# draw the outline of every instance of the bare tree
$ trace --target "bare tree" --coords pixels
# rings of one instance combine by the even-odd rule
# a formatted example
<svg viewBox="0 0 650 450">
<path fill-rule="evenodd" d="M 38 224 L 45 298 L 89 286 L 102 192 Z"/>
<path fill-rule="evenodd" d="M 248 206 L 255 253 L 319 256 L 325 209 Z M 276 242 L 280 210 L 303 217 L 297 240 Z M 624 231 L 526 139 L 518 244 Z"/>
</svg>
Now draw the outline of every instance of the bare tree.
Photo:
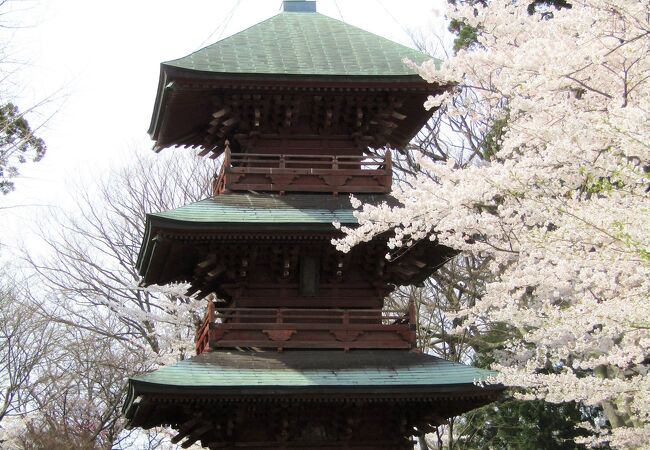
<svg viewBox="0 0 650 450">
<path fill-rule="evenodd" d="M 487 272 L 484 268 L 486 260 L 470 254 L 456 257 L 440 268 L 420 286 L 408 286 L 397 289 L 387 301 L 391 308 L 399 309 L 404 308 L 411 301 L 415 302 L 418 319 L 417 330 L 418 348 L 425 352 L 447 360 L 469 364 L 474 364 L 477 354 L 490 347 L 492 332 L 486 329 L 463 330 L 462 334 L 453 331 L 460 324 L 457 313 L 479 301 L 484 292 L 485 283 L 489 281 Z M 428 437 L 424 434 L 418 436 L 420 450 L 432 448 L 453 448 L 456 439 L 463 429 L 456 430 L 455 424 L 464 422 L 462 418 L 450 417 L 446 425 L 438 427 Z"/>
<path fill-rule="evenodd" d="M 422 169 L 420 162 L 422 158 L 430 161 L 443 162 L 452 161 L 455 165 L 479 164 L 483 161 L 492 157 L 495 151 L 496 144 L 506 122 L 502 119 L 503 109 L 485 109 L 481 111 L 474 110 L 457 113 L 464 110 L 461 106 L 466 103 L 476 104 L 476 88 L 469 86 L 455 86 L 450 88 L 458 92 L 452 99 L 452 108 L 444 104 L 437 109 L 431 118 L 408 145 L 403 152 L 394 154 L 393 161 L 397 180 L 401 183 L 408 183 L 408 176 L 427 175 Z M 441 54 L 446 58 L 450 57 L 443 37 L 412 32 L 411 39 L 417 49 L 427 54 Z M 450 108 L 455 110 L 454 114 L 449 114 Z"/>
<path fill-rule="evenodd" d="M 119 412 L 125 395 L 124 374 L 130 371 L 142 370 L 141 359 L 129 348 L 111 338 L 99 336 L 73 326 L 58 324 L 61 331 L 61 338 L 53 347 L 47 359 L 47 365 L 43 367 L 41 377 L 47 380 L 47 389 L 40 389 L 32 398 L 34 411 L 27 415 L 26 429 L 20 438 L 18 448 L 22 450 L 35 449 L 112 449 L 123 428 Z"/>
<path fill-rule="evenodd" d="M 43 368 L 49 348 L 55 337 L 54 327 L 40 316 L 25 300 L 24 293 L 19 289 L 14 280 L 2 280 L 0 286 L 0 425 L 6 417 L 25 413 L 30 408 L 33 397 L 34 386 L 40 386 L 39 371 Z"/>
<path fill-rule="evenodd" d="M 12 448 L 11 442 L 16 423 L 22 423 L 24 417 L 36 408 L 35 399 L 41 392 L 45 392 L 49 386 L 49 379 L 42 374 L 49 363 L 50 350 L 60 336 L 59 331 L 52 322 L 45 320 L 28 300 L 27 294 L 23 288 L 25 281 L 18 282 L 16 269 L 5 266 L 0 278 L 0 448 Z"/>
<path fill-rule="evenodd" d="M 127 167 L 113 172 L 95 186 L 79 187 L 75 211 L 55 215 L 41 227 L 45 255 L 36 257 L 25 250 L 24 258 L 40 283 L 34 301 L 46 318 L 65 330 L 66 339 L 57 343 L 58 357 L 47 368 L 47 376 L 55 381 L 47 395 L 40 395 L 35 401 L 39 412 L 22 448 L 64 448 L 68 447 L 93 449 L 118 448 L 130 439 L 123 431 L 120 408 L 124 400 L 126 377 L 151 369 L 154 364 L 183 357 L 182 345 L 193 348 L 194 324 L 204 313 L 189 299 L 152 292 L 138 287 L 139 278 L 135 266 L 144 231 L 147 213 L 170 209 L 207 197 L 217 166 L 209 160 L 199 159 L 188 152 L 171 152 L 161 155 L 137 154 Z M 162 440 L 152 433 L 149 438 L 151 448 L 158 446 Z M 148 440 L 143 433 L 138 442 Z"/>
<path fill-rule="evenodd" d="M 137 155 L 127 167 L 112 173 L 96 187 L 79 187 L 75 211 L 57 215 L 48 223 L 43 225 L 43 244 L 48 247 L 47 257 L 38 259 L 26 252 L 25 259 L 41 278 L 49 291 L 58 299 L 59 321 L 108 337 L 148 348 L 151 352 L 160 353 L 161 347 L 152 317 L 165 315 L 170 304 L 160 301 L 160 296 L 138 287 L 139 277 L 135 269 L 138 253 L 143 237 L 147 213 L 171 209 L 207 197 L 215 169 L 204 160 L 185 154 Z M 109 327 L 97 322 L 88 310 L 109 310 L 120 322 Z"/>
</svg>

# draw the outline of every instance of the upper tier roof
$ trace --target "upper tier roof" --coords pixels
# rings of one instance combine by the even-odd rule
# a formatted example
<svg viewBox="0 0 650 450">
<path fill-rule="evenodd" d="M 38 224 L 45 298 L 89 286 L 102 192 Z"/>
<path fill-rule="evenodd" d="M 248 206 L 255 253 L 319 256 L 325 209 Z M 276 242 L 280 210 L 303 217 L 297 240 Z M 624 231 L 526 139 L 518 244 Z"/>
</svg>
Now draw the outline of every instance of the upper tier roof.
<svg viewBox="0 0 650 450">
<path fill-rule="evenodd" d="M 428 95 L 440 94 L 451 86 L 429 84 L 403 62 L 406 58 L 418 63 L 432 58 L 415 50 L 332 18 L 313 12 L 284 12 L 182 58 L 162 63 L 157 95 L 149 129 L 156 151 L 173 146 L 200 148 L 218 158 L 228 141 L 233 150 L 238 151 L 260 136 L 271 137 L 286 133 L 316 135 L 333 134 L 347 136 L 363 153 L 369 148 L 391 147 L 402 151 L 410 140 L 432 115 L 422 107 Z M 288 111 L 292 118 L 287 125 L 280 119 Z M 321 119 L 323 114 L 330 114 L 332 122 Z M 360 117 L 348 113 L 355 110 L 361 113 Z"/>
<path fill-rule="evenodd" d="M 234 35 L 217 42 L 182 58 L 163 63 L 164 66 L 203 72 L 238 74 L 351 76 L 392 76 L 415 75 L 414 71 L 404 64 L 405 57 L 419 63 L 432 58 L 415 50 L 332 18 L 316 13 L 283 12 Z"/>
</svg>

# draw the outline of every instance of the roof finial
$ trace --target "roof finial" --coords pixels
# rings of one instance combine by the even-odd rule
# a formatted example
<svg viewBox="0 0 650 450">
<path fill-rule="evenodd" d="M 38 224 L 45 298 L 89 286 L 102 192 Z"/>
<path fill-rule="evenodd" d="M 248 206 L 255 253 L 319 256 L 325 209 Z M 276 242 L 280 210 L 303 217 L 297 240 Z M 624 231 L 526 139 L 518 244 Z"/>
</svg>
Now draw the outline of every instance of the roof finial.
<svg viewBox="0 0 650 450">
<path fill-rule="evenodd" d="M 316 1 L 306 0 L 284 0 L 282 8 L 283 12 L 316 12 Z"/>
</svg>

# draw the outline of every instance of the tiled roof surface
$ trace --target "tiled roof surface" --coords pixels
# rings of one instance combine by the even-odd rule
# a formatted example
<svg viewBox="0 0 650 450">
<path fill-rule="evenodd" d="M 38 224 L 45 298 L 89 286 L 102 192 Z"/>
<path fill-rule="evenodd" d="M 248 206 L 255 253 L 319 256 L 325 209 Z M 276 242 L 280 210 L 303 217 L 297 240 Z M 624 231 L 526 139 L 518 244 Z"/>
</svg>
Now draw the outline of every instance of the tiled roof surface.
<svg viewBox="0 0 650 450">
<path fill-rule="evenodd" d="M 162 63 L 166 66 L 215 73 L 353 76 L 390 76 L 415 75 L 414 71 L 404 64 L 405 57 L 419 63 L 432 58 L 410 48 L 337 20 L 317 13 L 304 13 L 284 12 L 182 58 Z"/>
<path fill-rule="evenodd" d="M 471 385 L 474 381 L 492 376 L 494 372 L 447 361 L 439 358 L 414 352 L 383 350 L 357 350 L 348 352 L 320 350 L 274 351 L 262 352 L 226 350 L 206 353 L 131 379 L 138 382 L 176 387 L 247 388 L 256 387 L 366 387 L 449 386 L 464 384 Z"/>
</svg>

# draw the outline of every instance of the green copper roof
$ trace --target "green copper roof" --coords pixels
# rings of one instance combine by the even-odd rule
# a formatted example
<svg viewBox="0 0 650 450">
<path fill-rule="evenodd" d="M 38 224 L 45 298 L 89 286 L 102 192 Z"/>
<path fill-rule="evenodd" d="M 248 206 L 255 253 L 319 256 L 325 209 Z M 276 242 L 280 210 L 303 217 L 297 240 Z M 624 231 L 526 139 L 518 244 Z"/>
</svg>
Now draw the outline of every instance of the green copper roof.
<svg viewBox="0 0 650 450">
<path fill-rule="evenodd" d="M 464 384 L 472 386 L 474 382 L 497 374 L 491 371 L 472 367 L 423 354 L 397 350 L 359 350 L 350 352 L 315 350 L 253 352 L 232 350 L 209 352 L 162 368 L 148 374 L 132 378 L 132 382 L 152 384 L 170 387 L 212 388 L 216 389 L 286 387 L 294 388 L 361 387 L 386 388 L 447 386 Z"/>
<path fill-rule="evenodd" d="M 164 63 L 163 65 L 204 72 L 246 74 L 321 75 L 334 76 L 390 76 L 415 75 L 414 71 L 403 64 L 404 57 L 419 63 L 432 58 L 412 49 L 332 18 L 316 13 L 283 12 L 230 37 L 224 39 L 182 58 Z"/>
<path fill-rule="evenodd" d="M 232 193 L 218 196 L 183 206 L 179 208 L 149 215 L 154 219 L 164 219 L 197 224 L 221 223 L 272 224 L 330 224 L 335 221 L 346 224 L 356 224 L 357 220 L 354 216 L 349 196 L 345 195 L 335 196 L 328 194 L 287 194 L 289 195 Z M 387 195 L 356 195 L 363 203 L 379 203 L 383 201 L 394 203 L 394 199 Z"/>
<path fill-rule="evenodd" d="M 145 233 L 137 262 L 139 273 L 144 276 L 151 261 L 158 233 L 164 230 L 174 233 L 195 232 L 199 231 L 209 235 L 225 231 L 267 231 L 272 230 L 295 231 L 320 231 L 329 233 L 335 230 L 332 223 L 337 222 L 348 226 L 358 224 L 348 195 L 335 196 L 331 194 L 288 194 L 284 195 L 265 193 L 226 193 L 221 195 L 183 206 L 175 209 L 147 215 Z M 399 204 L 393 196 L 380 194 L 360 194 L 354 196 L 364 203 L 375 204 L 385 202 L 392 206 Z"/>
</svg>

